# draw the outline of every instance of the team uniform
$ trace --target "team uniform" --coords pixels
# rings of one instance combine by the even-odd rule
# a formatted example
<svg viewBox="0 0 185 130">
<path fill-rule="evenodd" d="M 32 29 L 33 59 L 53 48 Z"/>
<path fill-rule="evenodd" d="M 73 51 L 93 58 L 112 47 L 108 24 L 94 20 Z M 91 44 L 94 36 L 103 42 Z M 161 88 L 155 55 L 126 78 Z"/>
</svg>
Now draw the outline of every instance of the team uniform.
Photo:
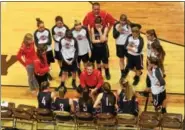
<svg viewBox="0 0 185 130">
<path fill-rule="evenodd" d="M 59 45 L 60 56 L 62 60 L 62 70 L 66 72 L 76 72 L 78 68 L 77 65 L 78 51 L 78 47 L 77 42 L 73 37 L 69 42 L 65 37 L 61 39 Z M 72 65 L 68 65 L 66 62 L 66 60 L 70 61 L 73 60 Z"/>
<path fill-rule="evenodd" d="M 79 106 L 79 110 L 80 112 L 84 112 L 91 113 L 92 115 L 93 109 L 93 101 L 94 100 L 90 99 L 89 100 L 85 102 L 83 98 L 81 97 L 80 97 L 78 102 Z"/>
<path fill-rule="evenodd" d="M 70 29 L 65 25 L 61 27 L 57 27 L 56 25 L 54 26 L 53 26 L 52 30 L 52 34 L 54 42 L 55 42 L 54 47 L 55 55 L 55 59 L 60 60 L 62 59 L 60 59 L 61 57 L 60 58 L 59 44 L 60 40 L 65 36 L 66 30 Z"/>
<path fill-rule="evenodd" d="M 126 50 L 127 48 L 127 46 L 134 46 L 134 52 L 128 50 L 127 51 L 128 55 L 127 58 L 128 56 L 128 68 L 132 70 L 132 69 L 136 68 L 136 70 L 140 70 L 143 69 L 143 56 L 142 51 L 144 44 L 143 38 L 140 36 L 136 39 L 133 38 L 132 34 L 130 34 L 127 38 L 126 45 L 125 43 Z"/>
<path fill-rule="evenodd" d="M 46 45 L 47 47 L 46 55 L 47 57 L 47 61 L 50 66 L 50 63 L 54 63 L 54 59 L 51 43 L 52 43 L 50 31 L 46 28 L 44 31 L 40 32 L 37 30 L 35 31 L 34 36 L 35 43 L 37 47 L 40 45 Z"/>
<path fill-rule="evenodd" d="M 69 101 L 69 100 L 67 97 L 66 99 L 62 98 L 56 98 L 54 104 L 53 103 L 54 107 L 54 110 L 57 110 L 70 112 L 71 111 L 71 107 Z"/>
<path fill-rule="evenodd" d="M 102 61 L 104 64 L 108 64 L 109 53 L 108 44 L 107 46 L 107 41 L 106 41 L 102 43 L 96 43 L 92 44 L 93 46 L 91 61 L 92 62 L 96 61 L 97 64 L 100 64 Z M 94 30 L 95 40 L 96 40 L 100 39 L 100 35 L 96 28 L 94 28 Z M 103 34 L 105 28 L 103 28 L 102 31 Z"/>
<path fill-rule="evenodd" d="M 37 56 L 36 59 L 34 61 L 34 66 L 35 76 L 39 85 L 40 86 L 42 82 L 47 81 L 48 81 L 48 78 L 49 66 L 47 62 L 46 54 L 44 52 L 43 57 L 44 60 L 42 62 Z"/>
<path fill-rule="evenodd" d="M 80 31 L 76 31 L 73 27 L 72 31 L 73 37 L 77 40 L 78 46 L 78 63 L 80 63 L 82 61 L 85 63 L 89 61 L 89 52 L 91 52 L 91 44 L 89 34 L 87 28 L 83 27 L 82 28 Z"/>
<path fill-rule="evenodd" d="M 38 108 L 44 108 L 50 110 L 51 110 L 51 102 L 52 104 L 51 92 L 39 92 L 37 97 L 38 101 Z"/>
<path fill-rule="evenodd" d="M 116 41 L 116 53 L 119 58 L 125 58 L 123 57 L 127 56 L 127 50 L 126 50 L 124 45 L 125 45 L 127 38 L 131 33 L 131 28 L 128 24 L 124 25 L 120 28 L 122 28 L 121 34 L 118 30 L 119 26 L 120 26 L 120 22 L 119 22 L 115 23 L 115 24 L 113 28 L 113 36 Z"/>
<path fill-rule="evenodd" d="M 163 78 L 163 74 L 160 68 L 152 68 L 152 74 L 148 73 L 148 75 L 150 79 L 151 83 L 151 90 L 153 99 L 153 103 L 154 107 L 158 107 L 162 105 L 163 101 L 166 99 L 166 95 L 165 84 L 166 84 L 164 79 Z"/>
<path fill-rule="evenodd" d="M 104 113 L 110 113 L 114 115 L 116 110 L 115 111 L 116 98 L 112 92 L 111 91 L 111 96 L 107 96 L 110 94 L 103 92 L 103 95 L 101 101 L 101 112 Z M 114 101 L 113 104 L 109 101 L 110 99 L 111 97 Z"/>
<path fill-rule="evenodd" d="M 138 103 L 135 96 L 133 96 L 131 100 L 128 100 L 126 99 L 124 91 L 122 90 L 119 95 L 118 106 L 119 108 L 118 113 L 122 113 L 131 114 L 137 116 L 139 111 L 138 104 Z"/>
<path fill-rule="evenodd" d="M 153 40 L 155 41 L 147 41 L 147 59 L 151 58 L 150 57 L 158 58 L 154 53 L 154 51 L 153 53 L 151 47 L 152 43 L 155 43 L 153 42 L 160 44 L 160 41 L 157 39 Z M 151 82 L 148 76 L 148 74 L 146 78 L 146 83 L 147 87 L 151 87 Z M 147 65 L 148 67 L 148 63 L 147 61 Z"/>
</svg>

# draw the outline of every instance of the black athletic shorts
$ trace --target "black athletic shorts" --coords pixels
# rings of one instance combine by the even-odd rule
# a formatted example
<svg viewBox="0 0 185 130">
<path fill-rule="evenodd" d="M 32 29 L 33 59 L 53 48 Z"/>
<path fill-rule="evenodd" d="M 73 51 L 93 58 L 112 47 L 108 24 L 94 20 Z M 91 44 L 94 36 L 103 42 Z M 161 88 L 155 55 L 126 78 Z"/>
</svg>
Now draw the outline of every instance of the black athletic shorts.
<svg viewBox="0 0 185 130">
<path fill-rule="evenodd" d="M 89 54 L 87 52 L 87 54 L 80 56 L 78 56 L 78 62 L 79 64 L 82 60 L 84 62 L 82 63 L 87 63 L 89 60 Z"/>
<path fill-rule="evenodd" d="M 90 61 L 94 63 L 95 62 L 98 64 L 102 63 L 101 62 L 105 64 L 108 64 L 109 52 L 109 51 L 108 47 L 106 43 L 102 44 L 104 43 L 98 43 L 100 44 L 93 45 L 92 55 Z"/>
<path fill-rule="evenodd" d="M 62 52 L 58 51 L 55 50 L 54 53 L 55 51 L 55 59 L 60 60 L 62 60 L 60 54 Z"/>
<path fill-rule="evenodd" d="M 152 94 L 153 99 L 153 103 L 154 107 L 158 107 L 162 105 L 163 102 L 166 98 L 166 90 L 164 90 L 164 91 L 156 95 L 154 95 Z"/>
<path fill-rule="evenodd" d="M 78 68 L 77 65 L 77 61 L 75 61 L 77 60 L 73 61 L 72 65 L 68 65 L 63 59 L 62 64 L 62 70 L 65 72 L 76 72 Z M 70 58 L 69 60 L 71 60 Z"/>
<path fill-rule="evenodd" d="M 53 53 L 52 49 L 51 51 L 47 51 L 46 54 L 47 60 L 47 62 L 50 66 L 50 63 L 54 63 L 55 61 L 53 54 Z"/>
<path fill-rule="evenodd" d="M 128 67 L 129 69 L 133 69 L 136 68 L 136 70 L 140 70 L 143 69 L 143 55 L 142 54 L 137 56 L 136 56 L 129 54 L 128 55 Z"/>
<path fill-rule="evenodd" d="M 122 58 L 127 57 L 127 51 L 124 46 L 125 45 L 116 45 L 116 53 L 119 58 Z"/>
</svg>

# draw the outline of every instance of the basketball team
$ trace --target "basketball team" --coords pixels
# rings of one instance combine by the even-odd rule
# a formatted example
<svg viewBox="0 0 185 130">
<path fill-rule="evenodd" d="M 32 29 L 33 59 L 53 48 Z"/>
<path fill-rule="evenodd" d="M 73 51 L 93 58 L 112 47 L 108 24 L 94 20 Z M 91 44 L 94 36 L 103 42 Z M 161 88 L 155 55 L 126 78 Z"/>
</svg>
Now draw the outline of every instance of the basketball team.
<svg viewBox="0 0 185 130">
<path fill-rule="evenodd" d="M 71 30 L 65 23 L 60 15 L 55 18 L 55 24 L 52 28 L 51 31 L 45 27 L 44 23 L 41 19 L 37 18 L 37 25 L 38 29 L 34 32 L 34 36 L 30 33 L 25 34 L 23 41 L 17 55 L 18 61 L 24 66 L 27 71 L 29 88 L 33 94 L 37 94 L 38 106 L 40 108 L 45 108 L 51 110 L 55 110 L 66 111 L 70 113 L 81 112 L 87 112 L 92 114 L 103 113 L 110 113 L 115 116 L 118 113 L 127 113 L 136 116 L 139 114 L 138 94 L 148 97 L 151 91 L 155 111 L 161 110 L 161 113 L 166 113 L 166 105 L 165 72 L 163 63 L 165 56 L 165 52 L 157 37 L 154 29 L 150 29 L 146 31 L 147 43 L 147 58 L 146 69 L 147 67 L 146 89 L 141 93 L 136 93 L 133 86 L 137 86 L 140 80 L 142 74 L 143 64 L 143 53 L 144 41 L 140 33 L 141 26 L 142 25 L 130 22 L 125 14 L 121 14 L 119 20 L 114 19 L 110 14 L 104 11 L 100 10 L 100 4 L 96 2 L 92 4 L 92 11 L 87 14 L 82 22 L 78 20 L 74 20 L 74 26 Z M 113 26 L 113 38 L 115 39 L 116 47 L 116 54 L 119 59 L 120 71 L 121 75 L 119 80 L 120 86 L 115 93 L 111 91 L 111 85 L 109 82 L 105 82 L 102 74 L 104 69 L 106 79 L 111 80 L 111 75 L 109 63 L 109 56 L 108 37 L 110 37 L 110 31 Z M 51 64 L 57 61 L 58 62 L 59 72 L 59 77 L 61 77 L 61 84 L 53 91 L 51 91 L 49 82 L 54 79 L 50 73 L 51 69 Z M 66 98 L 67 87 L 66 87 L 65 82 L 68 77 L 72 77 L 72 87 L 80 94 L 79 98 L 75 99 Z M 134 71 L 135 74 L 132 85 L 127 81 L 127 76 L 130 71 Z M 79 77 L 80 84 L 76 86 L 76 77 Z M 54 42 L 54 53 L 53 55 L 52 38 Z"/>
</svg>

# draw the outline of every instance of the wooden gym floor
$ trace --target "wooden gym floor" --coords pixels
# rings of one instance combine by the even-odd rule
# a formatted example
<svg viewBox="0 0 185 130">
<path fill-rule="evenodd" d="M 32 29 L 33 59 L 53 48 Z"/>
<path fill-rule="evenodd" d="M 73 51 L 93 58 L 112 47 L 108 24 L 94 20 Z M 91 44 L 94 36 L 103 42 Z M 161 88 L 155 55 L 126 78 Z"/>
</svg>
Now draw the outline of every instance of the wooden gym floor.
<svg viewBox="0 0 185 130">
<path fill-rule="evenodd" d="M 36 28 L 36 23 L 35 18 L 40 17 L 44 21 L 47 28 L 51 29 L 54 24 L 54 20 L 55 16 L 59 15 L 63 16 L 65 23 L 71 28 L 75 19 L 82 20 L 87 12 L 91 10 L 91 4 L 87 2 L 17 2 L 2 2 L 1 6 L 2 18 L 2 42 L 1 49 L 2 55 L 8 55 L 7 61 L 11 55 L 16 55 L 17 52 L 21 44 L 23 37 L 25 33 L 29 32 L 33 33 Z M 145 32 L 145 30 L 151 28 L 155 28 L 159 37 L 160 38 L 183 45 L 184 45 L 184 21 L 182 21 L 184 18 L 184 9 L 181 2 L 175 2 L 171 3 L 167 2 L 150 2 L 150 4 L 147 2 L 112 2 L 114 3 L 106 2 L 101 3 L 103 9 L 105 9 L 109 12 L 117 19 L 121 13 L 127 14 L 131 21 L 133 21 L 142 24 L 143 27 L 142 32 Z M 161 42 L 167 54 L 165 60 L 165 68 L 167 76 L 166 78 L 167 86 L 166 84 L 167 93 L 175 93 L 175 95 L 168 94 L 168 112 L 178 112 L 184 114 L 184 47 L 176 45 L 174 45 L 164 41 Z M 27 77 L 25 69 L 17 62 L 8 69 L 8 73 L 6 76 L 2 75 L 1 77 L 2 91 L 2 100 L 11 101 L 15 102 L 17 104 L 23 103 L 32 105 L 37 105 L 36 97 L 34 97 L 26 93 L 27 88 L 19 86 L 27 86 Z M 118 59 L 116 56 L 115 46 L 115 42 L 113 38 L 112 39 L 112 32 L 109 37 L 110 61 L 110 68 L 112 79 L 109 81 L 112 85 L 112 89 L 116 90 L 119 86 L 118 81 L 120 77 L 120 73 Z M 51 73 L 55 79 L 51 83 L 51 87 L 56 87 L 60 84 L 60 79 L 58 76 L 58 71 L 59 69 L 57 63 L 52 64 L 52 69 Z M 145 68 L 139 84 L 135 89 L 138 91 L 142 91 L 145 88 L 146 68 Z M 127 79 L 132 83 L 132 78 L 134 74 L 131 71 Z M 145 41 L 145 46 L 143 51 L 146 56 L 146 36 L 141 34 Z M 67 87 L 71 88 L 71 79 L 67 81 Z M 74 97 L 75 93 L 72 91 L 70 91 L 69 97 Z M 141 98 L 142 109 L 144 100 L 145 99 Z M 144 57 L 144 66 L 146 62 L 146 57 Z M 152 8 L 148 8 L 149 4 Z M 153 110 L 150 106 L 149 109 Z M 171 8 L 169 10 L 165 8 Z"/>
</svg>

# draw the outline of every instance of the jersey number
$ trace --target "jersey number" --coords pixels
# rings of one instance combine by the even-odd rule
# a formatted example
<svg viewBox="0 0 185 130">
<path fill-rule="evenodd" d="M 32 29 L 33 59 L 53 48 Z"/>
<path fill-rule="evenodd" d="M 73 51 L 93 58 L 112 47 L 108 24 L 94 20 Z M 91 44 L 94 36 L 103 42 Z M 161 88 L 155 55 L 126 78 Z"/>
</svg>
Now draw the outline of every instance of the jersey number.
<svg viewBox="0 0 185 130">
<path fill-rule="evenodd" d="M 42 99 L 42 103 L 45 107 L 46 104 L 46 101 L 44 96 Z"/>
<path fill-rule="evenodd" d="M 64 111 L 64 104 L 60 103 L 60 111 Z"/>
<path fill-rule="evenodd" d="M 83 111 L 86 112 L 87 112 L 87 107 L 84 103 L 83 105 Z"/>
<path fill-rule="evenodd" d="M 110 104 L 107 96 L 106 98 L 106 106 L 112 106 L 111 103 Z"/>
</svg>

